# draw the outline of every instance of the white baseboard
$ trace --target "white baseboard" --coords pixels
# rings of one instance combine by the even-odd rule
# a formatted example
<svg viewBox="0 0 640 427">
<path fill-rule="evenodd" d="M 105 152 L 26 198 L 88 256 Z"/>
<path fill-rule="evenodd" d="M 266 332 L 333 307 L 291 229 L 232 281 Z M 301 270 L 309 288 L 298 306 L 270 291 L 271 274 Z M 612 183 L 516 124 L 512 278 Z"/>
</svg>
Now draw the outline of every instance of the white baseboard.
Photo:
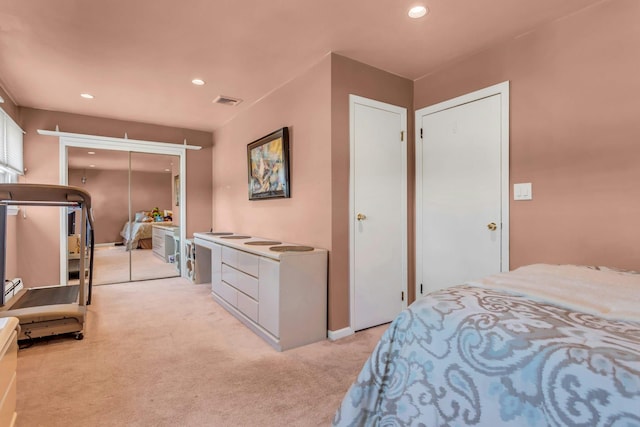
<svg viewBox="0 0 640 427">
<path fill-rule="evenodd" d="M 351 327 L 347 327 L 342 329 L 334 331 L 328 331 L 328 339 L 332 341 L 337 341 L 335 340 L 341 339 L 354 334 L 354 332 L 352 328 Z"/>
</svg>

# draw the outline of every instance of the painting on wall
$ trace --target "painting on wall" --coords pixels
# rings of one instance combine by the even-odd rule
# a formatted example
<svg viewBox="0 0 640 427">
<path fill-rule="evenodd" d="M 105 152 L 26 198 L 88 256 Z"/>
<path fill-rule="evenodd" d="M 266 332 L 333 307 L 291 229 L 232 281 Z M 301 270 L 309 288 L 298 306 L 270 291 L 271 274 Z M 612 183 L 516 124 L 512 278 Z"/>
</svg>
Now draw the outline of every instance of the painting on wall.
<svg viewBox="0 0 640 427">
<path fill-rule="evenodd" d="M 284 127 L 247 145 L 248 173 L 248 186 L 249 200 L 257 200 L 275 198 L 290 198 L 289 169 L 289 143 L 288 128 Z"/>
</svg>

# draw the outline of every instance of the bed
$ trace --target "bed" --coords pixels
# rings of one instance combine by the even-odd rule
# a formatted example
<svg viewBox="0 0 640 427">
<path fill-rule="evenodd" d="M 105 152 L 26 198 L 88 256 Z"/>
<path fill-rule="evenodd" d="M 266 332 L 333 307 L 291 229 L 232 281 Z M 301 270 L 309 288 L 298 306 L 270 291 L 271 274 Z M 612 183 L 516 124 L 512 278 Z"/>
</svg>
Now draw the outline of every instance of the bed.
<svg viewBox="0 0 640 427">
<path fill-rule="evenodd" d="M 390 324 L 343 400 L 333 420 L 334 426 L 458 426 L 467 425 L 490 426 L 508 425 L 523 426 L 640 426 L 640 274 L 595 267 L 537 264 L 432 293 L 416 301 Z"/>
<path fill-rule="evenodd" d="M 131 222 L 127 221 L 124 226 L 120 234 L 122 236 L 124 245 L 128 248 L 137 249 L 150 249 L 151 247 L 152 228 L 153 222 Z"/>
<path fill-rule="evenodd" d="M 173 223 L 170 221 L 165 221 L 159 222 L 154 220 L 151 215 L 151 211 L 142 211 L 135 214 L 135 221 L 126 221 L 120 233 L 120 234 L 123 239 L 123 243 L 127 249 L 152 249 L 152 244 L 153 224 L 163 224 L 165 225 Z"/>
</svg>

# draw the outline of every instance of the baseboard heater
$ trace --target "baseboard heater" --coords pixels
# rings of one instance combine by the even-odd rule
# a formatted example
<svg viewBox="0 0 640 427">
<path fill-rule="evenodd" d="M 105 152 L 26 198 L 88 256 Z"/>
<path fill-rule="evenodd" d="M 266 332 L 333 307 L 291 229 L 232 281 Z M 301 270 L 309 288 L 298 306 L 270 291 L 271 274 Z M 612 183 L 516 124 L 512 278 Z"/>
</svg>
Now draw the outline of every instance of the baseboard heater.
<svg viewBox="0 0 640 427">
<path fill-rule="evenodd" d="M 4 287 L 4 299 L 5 303 L 12 299 L 19 291 L 23 289 L 23 283 L 21 278 L 13 278 L 15 279 L 5 280 Z"/>
</svg>

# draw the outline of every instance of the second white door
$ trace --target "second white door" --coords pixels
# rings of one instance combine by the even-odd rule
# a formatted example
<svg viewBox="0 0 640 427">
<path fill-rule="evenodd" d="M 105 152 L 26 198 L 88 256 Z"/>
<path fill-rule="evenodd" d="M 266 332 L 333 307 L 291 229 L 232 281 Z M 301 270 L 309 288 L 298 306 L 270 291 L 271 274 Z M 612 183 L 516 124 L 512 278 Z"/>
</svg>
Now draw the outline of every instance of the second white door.
<svg viewBox="0 0 640 427">
<path fill-rule="evenodd" d="M 508 270 L 508 84 L 502 84 L 416 112 L 417 138 L 416 155 L 416 262 L 417 296 L 445 287 L 462 284 L 467 281 Z"/>
<path fill-rule="evenodd" d="M 351 326 L 355 331 L 389 322 L 406 306 L 407 274 L 407 264 L 406 157 L 406 109 L 356 96 L 350 95 L 351 161 L 350 229 L 351 275 Z"/>
</svg>

